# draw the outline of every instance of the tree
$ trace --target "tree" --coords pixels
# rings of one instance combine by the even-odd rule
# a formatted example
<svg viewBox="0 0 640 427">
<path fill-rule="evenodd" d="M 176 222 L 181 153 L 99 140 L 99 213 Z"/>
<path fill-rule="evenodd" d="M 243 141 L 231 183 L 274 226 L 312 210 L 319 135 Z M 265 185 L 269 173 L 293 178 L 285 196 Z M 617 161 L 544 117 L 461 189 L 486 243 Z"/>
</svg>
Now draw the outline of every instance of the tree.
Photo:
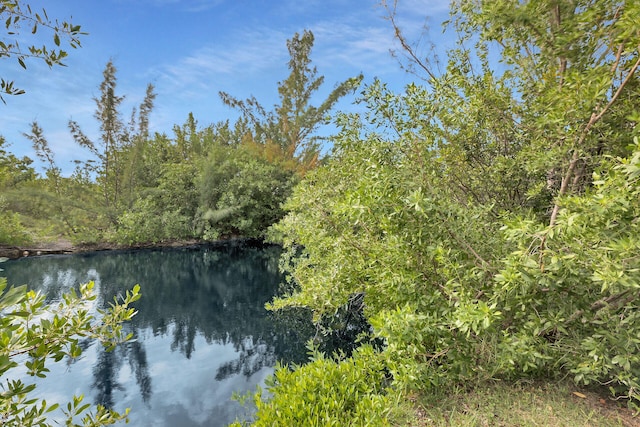
<svg viewBox="0 0 640 427">
<path fill-rule="evenodd" d="M 369 113 L 340 115 L 332 154 L 327 163 L 306 176 L 287 203 L 289 213 L 277 227 L 291 260 L 292 294 L 274 301 L 272 308 L 301 305 L 313 308 L 317 316 L 331 314 L 355 295 L 364 295 L 365 314 L 387 346 L 381 354 L 398 390 L 424 391 L 493 378 L 554 377 L 571 375 L 578 384 L 607 383 L 615 394 L 636 406 L 640 400 L 640 321 L 637 315 L 640 245 L 637 237 L 639 161 L 637 100 L 640 93 L 640 34 L 637 29 L 640 5 L 632 1 L 490 1 L 461 0 L 454 2 L 451 25 L 461 37 L 459 45 L 449 51 L 445 70 L 434 69 L 432 59 L 422 60 L 390 16 L 400 41 L 425 84 L 410 84 L 398 95 L 378 81 L 365 88 L 363 101 Z"/>
<path fill-rule="evenodd" d="M 174 125 L 174 137 L 170 138 L 163 134 L 157 134 L 152 138 L 135 145 L 127 154 L 136 157 L 135 165 L 131 162 L 131 183 L 129 189 L 131 193 L 130 202 L 125 211 L 119 215 L 116 236 L 117 241 L 125 244 L 157 242 L 178 239 L 192 239 L 201 236 L 202 228 L 197 213 L 200 201 L 198 184 L 203 166 L 206 162 L 207 153 L 236 143 L 235 135 L 244 133 L 241 126 L 234 130 L 230 130 L 228 122 L 222 122 L 199 129 L 191 112 L 183 126 Z"/>
<path fill-rule="evenodd" d="M 97 165 L 91 166 L 98 174 L 98 179 L 102 192 L 102 206 L 110 223 L 115 224 L 117 220 L 117 216 L 124 202 L 125 188 L 126 184 L 134 185 L 133 181 L 135 165 L 139 158 L 137 154 L 140 150 L 141 146 L 148 136 L 148 119 L 153 106 L 155 96 L 153 84 L 148 85 L 145 97 L 140 107 L 138 132 L 136 134 L 133 119 L 130 128 L 125 127 L 119 107 L 125 97 L 116 94 L 117 81 L 115 65 L 109 60 L 103 72 L 103 80 L 100 85 L 100 98 L 94 98 L 96 109 L 94 116 L 100 124 L 100 142 L 95 142 L 83 133 L 79 124 L 73 120 L 69 120 L 69 128 L 76 143 L 90 151 L 98 160 Z M 125 161 L 129 154 L 129 164 Z M 131 116 L 135 117 L 135 111 Z"/>
<path fill-rule="evenodd" d="M 6 34 L 11 40 L 4 39 L 0 41 L 0 58 L 7 58 L 14 57 L 22 68 L 26 69 L 26 59 L 39 59 L 43 61 L 51 68 L 55 65 L 64 66 L 63 60 L 68 56 L 67 52 L 60 47 L 63 39 L 72 48 L 80 47 L 80 36 L 86 34 L 82 32 L 80 25 L 74 25 L 69 21 L 51 20 L 44 9 L 40 12 L 34 12 L 30 5 L 18 0 L 1 0 L 0 5 L 0 18 L 5 24 Z M 32 45 L 26 48 L 20 44 L 25 26 L 33 36 L 41 26 L 53 34 L 52 41 L 55 46 L 52 50 L 45 45 L 39 47 Z M 9 95 L 16 95 L 23 94 L 24 90 L 14 86 L 14 82 L 0 78 L 0 92 Z M 4 97 L 0 93 L 0 100 L 6 104 Z"/>
<path fill-rule="evenodd" d="M 11 245 L 17 245 L 31 242 L 32 237 L 25 227 L 20 215 L 12 209 L 15 205 L 25 185 L 35 180 L 36 176 L 35 171 L 31 165 L 33 161 L 27 157 L 18 158 L 6 150 L 7 144 L 5 139 L 0 135 L 0 244 Z"/>
<path fill-rule="evenodd" d="M 260 157 L 256 156 L 243 145 L 236 146 L 219 146 L 212 150 L 206 162 L 203 166 L 199 181 L 200 197 L 200 215 L 206 239 L 216 239 L 222 236 L 239 236 L 261 238 L 269 226 L 278 221 L 285 214 L 282 205 L 290 194 L 292 188 L 297 180 L 293 172 L 282 168 Z"/>
<path fill-rule="evenodd" d="M 22 183 L 35 179 L 35 171 L 31 165 L 34 161 L 26 156 L 19 158 L 7 151 L 9 144 L 7 143 L 5 138 L 0 135 L 0 188 L 4 192 L 15 188 Z"/>
<path fill-rule="evenodd" d="M 286 42 L 290 57 L 288 66 L 290 71 L 289 78 L 277 84 L 280 103 L 271 111 L 267 111 L 255 97 L 242 101 L 224 92 L 220 92 L 220 97 L 225 104 L 240 111 L 243 115 L 254 127 L 254 140 L 267 152 L 277 153 L 277 157 L 291 168 L 297 169 L 302 173 L 318 164 L 319 156 L 319 137 L 313 134 L 321 124 L 326 123 L 328 114 L 341 98 L 358 87 L 362 79 L 362 75 L 348 79 L 338 85 L 318 107 L 311 105 L 313 96 L 324 82 L 324 76 L 317 76 L 317 68 L 311 65 L 310 53 L 315 39 L 311 31 L 305 30 L 301 36 L 297 33 Z"/>
<path fill-rule="evenodd" d="M 129 128 L 129 132 L 132 136 L 131 144 L 125 155 L 125 165 L 123 173 L 123 183 L 127 188 L 127 200 L 129 204 L 133 203 L 134 197 L 133 192 L 138 184 L 136 180 L 137 174 L 137 169 L 142 165 L 142 157 L 145 147 L 148 143 L 149 135 L 149 116 L 153 109 L 154 103 L 156 96 L 153 85 L 149 84 L 146 90 L 145 97 L 140 105 L 137 122 L 138 127 L 136 133 L 136 109 L 134 108 L 132 112 Z"/>
<path fill-rule="evenodd" d="M 52 403 L 31 396 L 37 385 L 26 383 L 18 379 L 10 379 L 12 370 L 21 365 L 25 367 L 28 374 L 35 377 L 44 378 L 48 370 L 46 366 L 52 360 L 59 363 L 64 357 L 77 358 L 83 353 L 78 341 L 82 338 L 99 339 L 108 350 L 132 337 L 123 331 L 122 322 L 129 320 L 137 313 L 130 305 L 140 297 L 138 284 L 121 299 L 116 298 L 107 310 L 98 310 L 99 316 L 92 315 L 89 306 L 96 297 L 93 291 L 93 283 L 81 285 L 79 295 L 74 291 L 64 296 L 62 301 L 55 305 L 45 305 L 45 295 L 28 290 L 26 286 L 7 287 L 6 278 L 0 278 L 0 311 L 4 314 L 0 320 L 0 374 L 5 377 L 0 394 L 0 420 L 3 426 L 23 427 L 52 425 L 47 420 L 59 406 L 59 402 Z M 127 413 L 120 414 L 98 405 L 93 412 L 87 412 L 91 405 L 83 403 L 83 396 L 74 396 L 71 402 L 61 409 L 69 426 L 95 426 L 110 425 L 126 418 Z M 76 424 L 80 416 L 82 424 Z"/>
<path fill-rule="evenodd" d="M 60 213 L 64 215 L 63 208 L 60 202 L 62 196 L 61 181 L 61 172 L 59 168 L 56 164 L 53 151 L 50 148 L 48 142 L 44 136 L 42 128 L 34 121 L 31 125 L 31 133 L 26 133 L 22 134 L 28 139 L 31 140 L 36 155 L 46 166 L 45 172 L 48 180 L 52 183 L 53 191 L 56 201 L 57 207 Z"/>
</svg>

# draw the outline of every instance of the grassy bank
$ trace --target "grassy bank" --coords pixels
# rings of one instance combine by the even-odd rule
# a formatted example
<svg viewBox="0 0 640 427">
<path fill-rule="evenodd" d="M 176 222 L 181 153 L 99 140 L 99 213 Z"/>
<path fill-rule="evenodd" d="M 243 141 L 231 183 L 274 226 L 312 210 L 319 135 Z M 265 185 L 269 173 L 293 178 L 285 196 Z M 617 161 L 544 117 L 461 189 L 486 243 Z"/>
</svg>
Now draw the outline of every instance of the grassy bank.
<svg viewBox="0 0 640 427">
<path fill-rule="evenodd" d="M 415 411 L 407 425 L 419 427 L 456 426 L 486 426 L 557 427 L 561 426 L 574 427 L 582 426 L 605 427 L 631 427 L 640 426 L 640 416 L 634 416 L 633 412 L 625 406 L 624 402 L 612 401 L 606 390 L 593 390 L 579 389 L 567 382 L 558 383 L 548 382 L 534 382 L 504 383 L 496 382 L 467 390 L 460 390 L 452 394 L 435 394 L 412 396 Z"/>
</svg>

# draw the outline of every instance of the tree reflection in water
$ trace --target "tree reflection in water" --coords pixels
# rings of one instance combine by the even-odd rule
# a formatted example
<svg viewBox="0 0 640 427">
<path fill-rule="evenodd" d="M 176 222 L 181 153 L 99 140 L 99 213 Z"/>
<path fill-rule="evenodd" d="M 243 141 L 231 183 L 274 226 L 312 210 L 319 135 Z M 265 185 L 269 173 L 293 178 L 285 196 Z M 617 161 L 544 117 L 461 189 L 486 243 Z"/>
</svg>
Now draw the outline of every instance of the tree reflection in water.
<svg viewBox="0 0 640 427">
<path fill-rule="evenodd" d="M 141 284 L 142 296 L 135 306 L 139 313 L 126 327 L 134 336 L 134 340 L 109 353 L 99 347 L 92 370 L 94 398 L 96 402 L 110 407 L 116 404 L 116 395 L 123 390 L 121 375 L 125 366 L 129 369 L 144 403 L 148 403 L 153 395 L 154 376 L 150 373 L 147 355 L 147 337 L 167 338 L 171 352 L 182 354 L 188 360 L 197 352 L 196 341 L 201 336 L 207 344 L 231 345 L 236 352 L 235 359 L 219 364 L 211 381 L 222 381 L 234 375 L 252 376 L 264 368 L 273 367 L 276 361 L 302 363 L 306 358 L 305 342 L 315 333 L 308 316 L 292 317 L 290 323 L 284 316 L 269 314 L 263 306 L 274 297 L 281 279 L 278 267 L 279 247 L 249 242 L 175 249 L 113 252 L 25 259 L 6 263 L 3 267 L 10 284 L 27 283 L 45 292 L 50 302 L 71 288 L 93 279 L 99 292 L 98 305 L 104 307 L 117 295 L 123 293 L 137 283 Z M 89 347 L 89 342 L 81 342 L 85 349 Z"/>
<path fill-rule="evenodd" d="M 142 298 L 134 304 L 139 313 L 124 327 L 135 339 L 110 353 L 86 340 L 79 342 L 85 353 L 95 358 L 88 373 L 93 376 L 89 389 L 78 392 L 92 395 L 94 402 L 109 406 L 133 405 L 140 418 L 132 418 L 133 425 L 225 425 L 244 411 L 241 407 L 228 402 L 232 391 L 245 392 L 232 387 L 254 387 L 277 362 L 301 364 L 307 360 L 306 342 L 314 338 L 321 350 L 330 353 L 339 348 L 348 354 L 355 345 L 354 338 L 369 327 L 361 312 L 361 299 L 358 295 L 326 322 L 322 335 L 311 324 L 311 313 L 307 310 L 290 308 L 277 313 L 267 312 L 263 306 L 275 296 L 282 279 L 278 268 L 280 248 L 249 242 L 175 249 L 130 251 L 30 258 L 4 263 L 5 274 L 11 284 L 28 283 L 45 292 L 50 302 L 80 284 L 94 279 L 99 295 L 95 309 L 103 307 L 138 282 L 141 286 Z M 193 417 L 198 411 L 202 412 L 200 422 Z M 73 388 L 68 395 L 78 391 Z"/>
</svg>

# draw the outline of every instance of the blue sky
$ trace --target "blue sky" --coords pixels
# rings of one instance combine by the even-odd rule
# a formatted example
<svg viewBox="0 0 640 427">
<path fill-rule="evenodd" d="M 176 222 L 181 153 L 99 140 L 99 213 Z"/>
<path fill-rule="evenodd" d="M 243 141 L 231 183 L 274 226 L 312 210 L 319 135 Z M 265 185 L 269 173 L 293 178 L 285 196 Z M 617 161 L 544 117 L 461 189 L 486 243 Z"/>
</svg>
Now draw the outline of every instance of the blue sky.
<svg viewBox="0 0 640 427">
<path fill-rule="evenodd" d="M 393 30 L 377 0 L 30 0 L 31 9 L 46 9 L 50 18 L 69 19 L 90 34 L 82 37 L 82 48 L 70 51 L 67 67 L 50 69 L 45 64 L 32 60 L 27 62 L 28 70 L 22 70 L 14 59 L 1 59 L 0 76 L 28 92 L 24 95 L 5 97 L 7 105 L 0 105 L 0 132 L 11 145 L 10 152 L 35 158 L 30 143 L 22 134 L 35 119 L 43 129 L 60 167 L 68 174 L 73 168 L 72 159 L 86 159 L 88 155 L 74 143 L 67 129 L 69 118 L 77 121 L 91 138 L 97 139 L 97 121 L 92 117 L 105 63 L 112 59 L 118 71 L 118 94 L 127 96 L 122 109 L 126 120 L 132 108 L 141 102 L 148 82 L 155 84 L 157 96 L 150 122 L 151 132 L 164 132 L 170 135 L 174 124 L 183 124 L 191 111 L 201 126 L 236 117 L 236 113 L 221 103 L 217 92 L 224 91 L 242 99 L 255 95 L 264 106 L 271 107 L 277 100 L 277 83 L 288 76 L 286 40 L 308 28 L 316 36 L 311 58 L 326 82 L 318 95 L 327 94 L 338 82 L 362 72 L 367 83 L 378 77 L 397 90 L 418 78 L 403 71 L 389 51 L 398 47 L 394 39 Z M 418 41 L 425 23 L 431 27 L 429 37 L 441 52 L 449 45 L 450 36 L 443 35 L 440 23 L 448 17 L 448 0 L 398 0 L 398 19 L 409 38 Z M 26 30 L 22 44 L 48 42 L 51 38 L 33 39 Z M 340 102 L 339 109 L 346 110 L 351 108 L 353 98 Z"/>
</svg>

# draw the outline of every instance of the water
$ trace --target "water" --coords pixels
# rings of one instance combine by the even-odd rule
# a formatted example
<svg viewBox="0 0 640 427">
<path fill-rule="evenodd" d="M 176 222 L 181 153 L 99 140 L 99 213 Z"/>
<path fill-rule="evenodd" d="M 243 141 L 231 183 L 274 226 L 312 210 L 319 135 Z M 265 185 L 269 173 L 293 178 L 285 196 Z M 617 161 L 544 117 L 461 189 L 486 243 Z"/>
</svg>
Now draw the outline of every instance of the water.
<svg viewBox="0 0 640 427">
<path fill-rule="evenodd" d="M 46 398 L 47 402 L 65 404 L 73 394 L 84 394 L 86 399 L 120 410 L 131 407 L 130 425 L 162 427 L 221 426 L 250 417 L 252 410 L 231 399 L 233 392 L 254 391 L 273 371 L 276 361 L 302 363 L 306 358 L 305 342 L 310 338 L 313 331 L 306 315 L 298 313 L 295 317 L 275 316 L 264 309 L 264 304 L 274 297 L 282 278 L 278 271 L 279 247 L 244 244 L 229 244 L 213 247 L 98 253 L 81 255 L 28 258 L 0 264 L 10 284 L 26 284 L 45 293 L 49 301 L 54 301 L 71 288 L 93 279 L 101 305 L 112 301 L 113 296 L 132 288 L 137 282 L 141 287 L 142 297 L 135 305 L 139 312 L 127 326 L 137 340 L 108 353 L 95 342 L 83 342 L 84 352 L 80 359 L 48 364 L 51 372 L 46 379 L 37 381 L 37 395 Z M 35 381 L 26 375 L 22 380 Z"/>
</svg>

